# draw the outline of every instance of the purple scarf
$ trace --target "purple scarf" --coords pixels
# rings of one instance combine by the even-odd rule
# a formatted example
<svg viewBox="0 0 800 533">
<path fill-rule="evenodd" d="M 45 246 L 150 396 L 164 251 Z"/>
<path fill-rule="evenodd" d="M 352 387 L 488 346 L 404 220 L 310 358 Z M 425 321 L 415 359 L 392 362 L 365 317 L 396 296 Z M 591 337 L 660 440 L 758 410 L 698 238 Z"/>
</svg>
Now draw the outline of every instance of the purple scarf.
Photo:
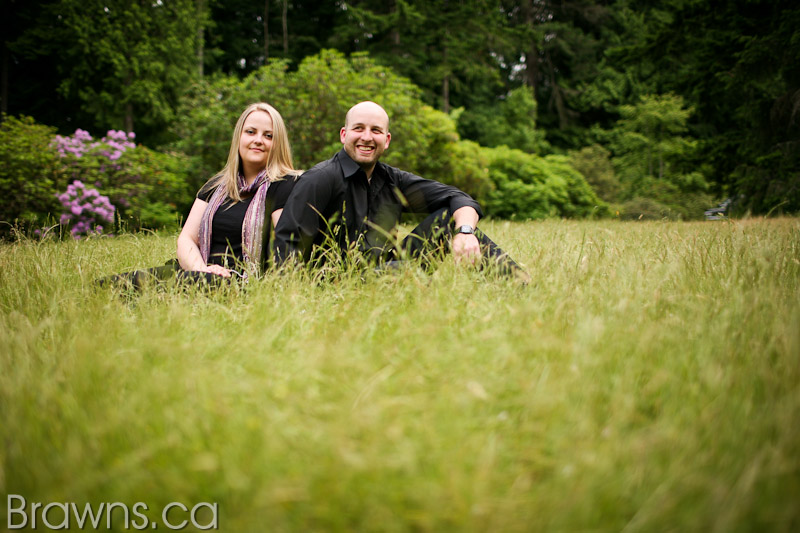
<svg viewBox="0 0 800 533">
<path fill-rule="evenodd" d="M 242 226 L 242 252 L 246 264 L 258 267 L 261 256 L 266 212 L 266 196 L 270 183 L 266 176 L 265 168 L 248 187 L 244 177 L 241 173 L 236 181 L 240 195 L 250 193 L 255 190 L 255 195 L 247 209 Z M 208 265 L 211 243 L 211 228 L 214 215 L 227 197 L 225 185 L 220 184 L 213 193 L 201 220 L 199 236 L 199 248 L 204 262 Z"/>
</svg>

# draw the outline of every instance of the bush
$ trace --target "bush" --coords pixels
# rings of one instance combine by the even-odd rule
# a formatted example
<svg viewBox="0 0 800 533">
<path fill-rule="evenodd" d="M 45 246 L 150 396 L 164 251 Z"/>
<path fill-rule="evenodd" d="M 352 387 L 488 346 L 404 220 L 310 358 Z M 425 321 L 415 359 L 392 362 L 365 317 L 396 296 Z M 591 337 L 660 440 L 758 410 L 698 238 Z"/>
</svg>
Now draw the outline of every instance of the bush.
<svg viewBox="0 0 800 533">
<path fill-rule="evenodd" d="M 615 173 L 611 160 L 611 153 L 601 145 L 595 144 L 581 149 L 581 150 L 569 152 L 569 161 L 572 167 L 582 174 L 593 189 L 602 200 L 609 202 L 614 202 L 618 200 L 622 187 Z"/>
<path fill-rule="evenodd" d="M 545 138 L 545 131 L 536 129 L 537 103 L 531 89 L 527 87 L 520 87 L 513 90 L 502 100 L 495 105 L 478 107 L 457 113 L 458 131 L 464 137 L 475 141 L 484 146 L 493 147 L 503 145 L 530 153 L 541 154 L 552 150 Z"/>
<path fill-rule="evenodd" d="M 571 167 L 566 156 L 554 156 L 540 157 L 503 146 L 496 148 L 483 148 L 489 162 L 489 176 L 495 187 L 486 203 L 487 212 L 493 216 L 514 219 L 538 219 L 556 216 L 577 217 L 595 215 L 602 216 L 608 214 L 608 207 L 596 195 L 581 174 Z"/>
<path fill-rule="evenodd" d="M 58 154 L 50 146 L 56 128 L 37 124 L 29 117 L 3 116 L 3 121 L 0 125 L 0 190 L 3 200 L 0 204 L 0 220 L 8 224 L 0 224 L 0 236 L 9 236 L 12 225 L 18 224 L 25 227 L 44 223 L 46 216 L 59 211 L 60 206 L 56 196 L 66 188 L 67 180 Z"/>
<path fill-rule="evenodd" d="M 77 238 L 83 235 L 92 234 L 102 234 L 105 229 L 101 222 L 105 223 L 110 226 L 114 221 L 115 208 L 109 201 L 107 196 L 100 195 L 96 189 L 86 188 L 81 181 L 77 180 L 68 186 L 66 191 L 57 197 L 64 208 L 59 220 L 62 226 L 71 226 L 70 231 L 73 236 Z"/>
<path fill-rule="evenodd" d="M 131 229 L 147 228 L 152 229 L 175 226 L 178 219 L 178 214 L 186 211 L 191 204 L 194 191 L 187 185 L 188 159 L 183 155 L 158 153 L 143 146 L 136 146 L 132 141 L 134 134 L 110 130 L 102 140 L 94 141 L 86 131 L 78 129 L 71 137 L 57 136 L 53 144 L 61 157 L 61 162 L 71 182 L 77 180 L 95 187 L 108 198 L 117 209 L 118 219 Z"/>
</svg>

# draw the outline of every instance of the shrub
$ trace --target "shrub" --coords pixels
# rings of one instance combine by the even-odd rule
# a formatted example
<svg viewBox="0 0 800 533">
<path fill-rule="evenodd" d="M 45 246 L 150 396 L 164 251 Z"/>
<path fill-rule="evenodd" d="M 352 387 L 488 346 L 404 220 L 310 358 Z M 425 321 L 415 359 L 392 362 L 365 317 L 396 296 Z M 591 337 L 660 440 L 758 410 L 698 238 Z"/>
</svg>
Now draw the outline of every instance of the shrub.
<svg viewBox="0 0 800 533">
<path fill-rule="evenodd" d="M 187 185 L 188 161 L 182 155 L 159 153 L 133 143 L 134 134 L 111 130 L 100 141 L 94 141 L 88 132 L 79 129 L 70 137 L 56 136 L 54 144 L 69 178 L 93 185 L 110 199 L 111 203 L 116 206 L 119 219 L 132 229 L 166 227 L 175 225 L 179 213 L 185 211 L 192 202 L 193 192 Z"/>
<path fill-rule="evenodd" d="M 103 234 L 105 227 L 99 223 L 104 222 L 109 225 L 113 223 L 115 208 L 109 201 L 108 197 L 101 195 L 95 188 L 86 188 L 81 181 L 77 180 L 68 186 L 66 191 L 57 197 L 64 208 L 59 220 L 60 224 L 66 226 L 71 226 L 71 234 L 76 237 L 88 234 Z"/>
<path fill-rule="evenodd" d="M 0 194 L 2 198 L 0 205 L 0 220 L 8 224 L 0 224 L 0 236 L 8 236 L 13 224 L 30 227 L 37 221 L 41 224 L 47 215 L 58 212 L 59 204 L 56 195 L 65 189 L 68 182 L 58 155 L 50 146 L 56 128 L 37 124 L 29 117 L 3 116 L 3 121 L 0 125 Z"/>
<path fill-rule="evenodd" d="M 604 215 L 608 213 L 608 206 L 599 199 L 581 174 L 571 167 L 566 156 L 547 156 L 543 158 L 517 150 L 502 146 L 495 148 L 484 148 L 489 164 L 489 176 L 495 187 L 486 203 L 487 212 L 495 217 L 515 219 L 537 219 L 558 216 L 577 216 Z"/>
<path fill-rule="evenodd" d="M 601 199 L 608 202 L 616 202 L 621 192 L 621 185 L 615 173 L 611 160 L 611 153 L 601 145 L 596 144 L 574 151 L 569 151 L 569 163 L 584 176 L 586 180 Z"/>
<path fill-rule="evenodd" d="M 491 106 L 479 106 L 473 109 L 459 111 L 457 114 L 458 130 L 464 137 L 475 141 L 487 147 L 494 147 L 503 145 L 530 153 L 540 154 L 549 152 L 551 148 L 545 138 L 544 130 L 536 128 L 537 103 L 531 89 L 527 87 L 520 87 L 512 90 L 503 100 Z"/>
</svg>

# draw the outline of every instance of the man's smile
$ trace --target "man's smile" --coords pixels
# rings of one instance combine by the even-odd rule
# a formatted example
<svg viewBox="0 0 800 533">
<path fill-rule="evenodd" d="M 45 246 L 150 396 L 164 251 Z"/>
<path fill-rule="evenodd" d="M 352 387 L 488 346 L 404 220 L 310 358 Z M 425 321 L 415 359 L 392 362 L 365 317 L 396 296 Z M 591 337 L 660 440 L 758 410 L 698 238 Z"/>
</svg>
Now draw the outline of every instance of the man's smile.
<svg viewBox="0 0 800 533">
<path fill-rule="evenodd" d="M 359 151 L 364 153 L 369 154 L 373 153 L 375 149 L 375 146 L 371 146 L 360 144 L 356 146 Z"/>
</svg>

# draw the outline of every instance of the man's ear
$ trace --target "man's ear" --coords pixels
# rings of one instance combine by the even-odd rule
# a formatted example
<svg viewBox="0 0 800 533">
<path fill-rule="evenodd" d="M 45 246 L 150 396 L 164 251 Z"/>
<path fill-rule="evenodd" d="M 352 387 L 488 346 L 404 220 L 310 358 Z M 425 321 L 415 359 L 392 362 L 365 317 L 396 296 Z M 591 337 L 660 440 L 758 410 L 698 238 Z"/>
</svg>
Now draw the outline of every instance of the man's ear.
<svg viewBox="0 0 800 533">
<path fill-rule="evenodd" d="M 391 137 L 391 133 L 387 132 L 385 145 L 384 148 L 384 149 L 388 148 L 390 143 Z"/>
<path fill-rule="evenodd" d="M 342 127 L 340 130 L 340 140 L 343 145 L 345 143 L 346 133 L 346 127 Z"/>
</svg>

